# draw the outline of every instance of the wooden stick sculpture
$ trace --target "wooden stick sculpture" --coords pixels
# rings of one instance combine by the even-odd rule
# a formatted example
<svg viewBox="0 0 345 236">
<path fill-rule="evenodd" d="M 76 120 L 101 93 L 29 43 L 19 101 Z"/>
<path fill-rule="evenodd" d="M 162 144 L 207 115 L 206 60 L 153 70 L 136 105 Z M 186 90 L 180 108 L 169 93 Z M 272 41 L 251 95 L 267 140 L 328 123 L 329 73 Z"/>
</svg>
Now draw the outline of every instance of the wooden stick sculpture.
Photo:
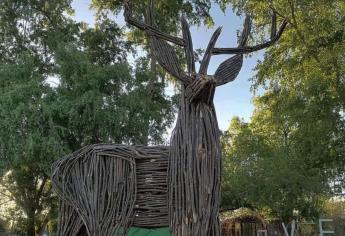
<svg viewBox="0 0 345 236">
<path fill-rule="evenodd" d="M 250 31 L 250 17 L 246 18 L 242 34 L 238 48 L 215 48 L 215 44 L 221 32 L 221 28 L 217 29 L 212 36 L 200 65 L 199 73 L 196 73 L 193 46 L 188 24 L 183 17 L 181 21 L 182 25 L 183 38 L 174 37 L 161 32 L 153 26 L 143 23 L 132 18 L 130 8 L 127 3 L 125 10 L 125 18 L 128 23 L 145 31 L 150 38 L 151 48 L 159 64 L 169 73 L 181 82 L 182 88 L 177 123 L 171 138 L 171 146 L 169 162 L 169 222 L 172 233 L 177 236 L 184 235 L 198 235 L 203 236 L 220 235 L 220 229 L 218 215 L 220 196 L 221 166 L 221 152 L 219 140 L 219 131 L 213 102 L 213 98 L 216 86 L 222 85 L 234 80 L 242 67 L 243 54 L 259 50 L 271 45 L 279 39 L 287 23 L 284 21 L 277 34 L 276 29 L 276 15 L 273 13 L 271 41 L 251 47 L 245 45 Z M 238 54 L 223 62 L 213 75 L 206 75 L 211 56 L 215 54 Z M 184 48 L 187 61 L 187 73 L 182 70 L 174 49 L 166 41 L 171 42 Z M 152 10 L 148 10 L 148 19 L 153 19 Z"/>
<path fill-rule="evenodd" d="M 133 146 L 110 144 L 98 144 L 85 147 L 59 160 L 53 165 L 52 182 L 60 200 L 60 210 L 58 236 L 82 236 L 86 235 L 93 236 L 117 236 L 124 235 L 129 226 L 146 227 L 162 227 L 168 225 L 167 186 L 167 176 L 169 147 L 159 146 Z"/>
<path fill-rule="evenodd" d="M 188 24 L 182 17 L 182 38 L 172 36 L 158 30 L 153 24 L 153 1 L 150 0 L 146 22 L 138 21 L 131 16 L 130 4 L 125 3 L 125 20 L 130 24 L 146 32 L 150 39 L 151 49 L 158 63 L 169 73 L 181 82 L 181 94 L 177 122 L 172 134 L 170 147 L 135 147 L 110 144 L 92 145 L 67 156 L 54 164 L 52 180 L 61 202 L 59 235 L 87 235 L 91 236 L 108 235 L 125 235 L 129 226 L 152 227 L 169 226 L 173 236 L 220 236 L 220 228 L 218 215 L 220 196 L 221 166 L 221 152 L 219 140 L 219 131 L 213 101 L 216 86 L 219 86 L 234 80 L 242 67 L 243 55 L 265 48 L 275 43 L 281 36 L 287 23 L 285 19 L 277 32 L 276 29 L 276 14 L 273 12 L 272 21 L 271 39 L 267 42 L 254 46 L 246 46 L 250 31 L 251 19 L 246 17 L 238 48 L 216 48 L 215 44 L 221 32 L 221 28 L 217 29 L 212 36 L 200 65 L 200 70 L 196 72 L 193 46 Z M 237 54 L 220 64 L 214 75 L 208 75 L 207 70 L 211 56 L 219 54 Z M 173 47 L 167 42 L 183 47 L 187 61 L 187 72 L 183 71 Z"/>
</svg>

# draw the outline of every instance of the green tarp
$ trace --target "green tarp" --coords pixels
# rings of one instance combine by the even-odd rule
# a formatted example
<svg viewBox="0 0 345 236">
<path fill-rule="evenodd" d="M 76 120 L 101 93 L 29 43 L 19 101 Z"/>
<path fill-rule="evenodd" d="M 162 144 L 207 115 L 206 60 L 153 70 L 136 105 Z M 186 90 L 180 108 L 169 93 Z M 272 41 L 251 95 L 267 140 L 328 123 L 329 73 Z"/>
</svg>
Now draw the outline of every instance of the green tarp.
<svg viewBox="0 0 345 236">
<path fill-rule="evenodd" d="M 128 232 L 128 235 L 126 236 L 170 236 L 169 228 L 163 228 L 153 229 L 149 229 L 141 228 L 131 227 Z"/>
</svg>

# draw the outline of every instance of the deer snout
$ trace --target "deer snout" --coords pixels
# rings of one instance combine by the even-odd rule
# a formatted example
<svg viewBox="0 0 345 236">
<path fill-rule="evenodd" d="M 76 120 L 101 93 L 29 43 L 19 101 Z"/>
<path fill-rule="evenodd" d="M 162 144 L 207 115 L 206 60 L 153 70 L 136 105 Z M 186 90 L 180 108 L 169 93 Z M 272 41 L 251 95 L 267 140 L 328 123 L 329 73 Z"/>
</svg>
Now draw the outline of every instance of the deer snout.
<svg viewBox="0 0 345 236">
<path fill-rule="evenodd" d="M 198 74 L 192 82 L 192 83 L 188 85 L 185 92 L 185 96 L 189 99 L 190 102 L 195 101 L 204 101 L 208 103 L 209 103 L 213 93 L 214 93 L 215 88 L 216 84 L 216 80 L 214 76 L 210 75 L 202 75 Z"/>
<path fill-rule="evenodd" d="M 209 75 L 197 74 L 195 80 L 202 80 L 198 82 L 201 82 L 199 83 L 208 84 L 216 84 L 216 80 L 214 76 L 215 75 Z"/>
</svg>

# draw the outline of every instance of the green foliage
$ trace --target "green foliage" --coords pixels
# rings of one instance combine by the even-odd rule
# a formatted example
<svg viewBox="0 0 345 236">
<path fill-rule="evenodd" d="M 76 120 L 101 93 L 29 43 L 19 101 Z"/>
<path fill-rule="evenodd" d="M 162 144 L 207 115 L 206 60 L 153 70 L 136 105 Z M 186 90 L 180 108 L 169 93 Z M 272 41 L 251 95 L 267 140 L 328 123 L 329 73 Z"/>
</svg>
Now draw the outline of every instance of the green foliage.
<svg viewBox="0 0 345 236">
<path fill-rule="evenodd" d="M 48 175 L 51 163 L 58 156 L 63 155 L 65 146 L 61 145 L 61 140 L 53 122 L 50 107 L 50 97 L 51 89 L 43 83 L 44 77 L 38 71 L 32 56 L 25 54 L 17 59 L 17 64 L 0 63 L 0 76 L 1 80 L 0 93 L 0 114 L 1 120 L 0 125 L 1 129 L 0 134 L 1 151 L 0 166 L 1 173 L 12 171 L 9 175 L 11 185 L 6 185 L 8 190 L 14 198 L 16 203 L 25 213 L 30 218 L 38 217 L 44 208 L 51 203 L 52 194 L 48 182 Z"/>
<path fill-rule="evenodd" d="M 147 144 L 148 142 L 161 143 L 163 131 L 171 124 L 173 118 L 172 114 L 173 108 L 172 102 L 164 96 L 164 84 L 151 83 L 152 76 L 145 65 L 140 66 L 139 61 L 133 74 L 127 63 L 106 64 L 98 65 L 89 60 L 89 54 L 68 46 L 56 51 L 57 73 L 60 77 L 61 84 L 56 89 L 56 101 L 53 107 L 56 115 L 53 120 L 60 126 L 65 128 L 62 134 L 63 140 L 67 141 L 71 151 L 84 145 L 92 143 L 109 142 L 135 144 Z"/>
<path fill-rule="evenodd" d="M 63 153 L 59 144 L 59 139 L 53 129 L 52 117 L 49 108 L 49 95 L 52 91 L 50 87 L 44 84 L 44 77 L 38 72 L 34 62 L 34 58 L 29 55 L 24 55 L 17 59 L 17 64 L 11 64 L 5 63 L 0 65 L 0 72 L 1 84 L 0 88 L 1 94 L 0 99 L 1 133 L 0 140 L 3 160 L 0 163 L 5 165 L 3 170 L 7 170 L 8 166 L 20 166 L 24 163 L 29 165 L 33 164 L 31 158 L 34 158 L 37 168 L 42 169 L 49 168 L 49 166 L 45 166 L 47 159 Z"/>
<path fill-rule="evenodd" d="M 190 1 L 177 0 L 179 1 L 159 0 L 161 1 L 154 1 L 155 7 L 155 21 L 161 29 L 167 32 L 176 32 L 178 26 L 180 22 L 178 15 L 183 14 L 189 20 L 191 24 L 197 24 L 204 23 L 205 25 L 212 26 L 213 22 L 212 18 L 209 13 L 211 6 L 212 1 L 209 0 L 205 1 L 196 0 Z M 97 10 L 99 17 L 106 15 L 108 10 L 109 10 L 116 14 L 120 13 L 122 9 L 124 1 L 118 0 L 113 1 L 109 0 L 92 0 L 92 4 L 93 8 Z M 130 4 L 135 7 L 134 12 L 136 17 L 143 18 L 142 13 L 146 13 L 147 8 L 149 0 L 141 1 L 135 0 L 130 2 Z"/>
<path fill-rule="evenodd" d="M 299 155 L 289 154 L 293 149 L 284 145 L 284 139 L 279 137 L 280 135 L 276 129 L 275 132 L 272 124 L 267 125 L 265 129 L 253 121 L 249 125 L 234 118 L 227 133 L 223 138 L 223 142 L 226 142 L 227 147 L 224 152 L 225 159 L 224 163 L 223 200 L 224 207 L 238 208 L 239 207 L 248 207 L 252 209 L 269 211 L 271 217 L 276 217 L 285 220 L 289 220 L 295 216 L 293 214 L 296 209 L 301 217 L 317 217 L 324 196 L 326 196 L 328 188 L 319 169 L 306 166 L 305 159 L 302 159 Z M 260 126 L 260 130 L 255 128 Z"/>
<path fill-rule="evenodd" d="M 53 32 L 62 31 L 66 31 L 69 27 L 62 27 L 70 23 L 70 21 L 63 13 L 71 13 L 72 11 L 70 6 L 71 0 L 38 1 L 36 0 L 27 1 L 15 0 L 5 0 L 0 2 L 0 62 L 8 62 L 15 63 L 17 57 L 24 53 L 30 54 L 40 66 L 39 67 L 41 70 L 46 69 L 49 64 L 51 56 L 47 47 L 48 36 Z"/>
<path fill-rule="evenodd" d="M 230 2 L 238 13 L 246 12 L 253 15 L 257 24 L 265 26 L 269 21 L 269 9 L 273 7 L 280 17 L 288 18 L 289 26 L 278 44 L 268 50 L 265 54 L 264 60 L 259 63 L 256 69 L 257 74 L 253 79 L 255 89 L 264 89 L 264 93 L 255 99 L 255 111 L 249 124 L 237 119 L 233 120 L 224 139 L 230 146 L 225 149 L 226 163 L 225 192 L 224 205 L 247 205 L 257 208 L 268 207 L 278 218 L 291 218 L 295 209 L 301 217 L 316 217 L 324 198 L 335 193 L 336 189 L 329 185 L 337 176 L 344 173 L 344 150 L 345 146 L 344 97 L 345 81 L 343 77 L 345 66 L 343 55 L 345 51 L 344 16 L 345 6 L 343 1 L 252 1 L 232 0 L 223 2 Z M 255 42 L 262 39 L 254 29 L 252 37 Z"/>
<path fill-rule="evenodd" d="M 85 48 L 83 52 L 87 52 L 89 58 L 91 62 L 96 63 L 101 65 L 105 64 L 109 64 L 119 62 L 126 62 L 126 54 L 135 52 L 129 43 L 125 42 L 123 38 L 124 34 L 123 29 L 118 26 L 115 22 L 106 18 L 96 23 L 95 28 L 89 28 L 84 25 L 81 35 L 81 42 Z"/>
</svg>

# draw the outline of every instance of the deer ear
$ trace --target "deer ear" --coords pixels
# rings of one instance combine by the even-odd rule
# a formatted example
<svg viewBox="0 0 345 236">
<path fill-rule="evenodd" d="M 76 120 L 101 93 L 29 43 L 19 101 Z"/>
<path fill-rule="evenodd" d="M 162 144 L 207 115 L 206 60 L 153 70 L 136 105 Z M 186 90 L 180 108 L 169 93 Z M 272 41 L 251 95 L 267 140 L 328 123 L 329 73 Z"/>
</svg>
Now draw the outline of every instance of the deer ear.
<svg viewBox="0 0 345 236">
<path fill-rule="evenodd" d="M 172 46 L 167 43 L 164 41 L 157 38 L 153 36 L 152 38 L 151 36 L 151 46 L 153 54 L 157 60 L 160 65 L 169 73 L 173 76 L 182 81 L 186 78 L 186 75 L 182 70 L 180 65 L 176 54 Z"/>
<path fill-rule="evenodd" d="M 232 57 L 226 60 L 220 64 L 215 73 L 214 76 L 216 80 L 216 85 L 219 86 L 232 81 L 236 78 L 238 74 L 241 69 L 243 61 L 243 57 L 242 53 Z"/>
</svg>

